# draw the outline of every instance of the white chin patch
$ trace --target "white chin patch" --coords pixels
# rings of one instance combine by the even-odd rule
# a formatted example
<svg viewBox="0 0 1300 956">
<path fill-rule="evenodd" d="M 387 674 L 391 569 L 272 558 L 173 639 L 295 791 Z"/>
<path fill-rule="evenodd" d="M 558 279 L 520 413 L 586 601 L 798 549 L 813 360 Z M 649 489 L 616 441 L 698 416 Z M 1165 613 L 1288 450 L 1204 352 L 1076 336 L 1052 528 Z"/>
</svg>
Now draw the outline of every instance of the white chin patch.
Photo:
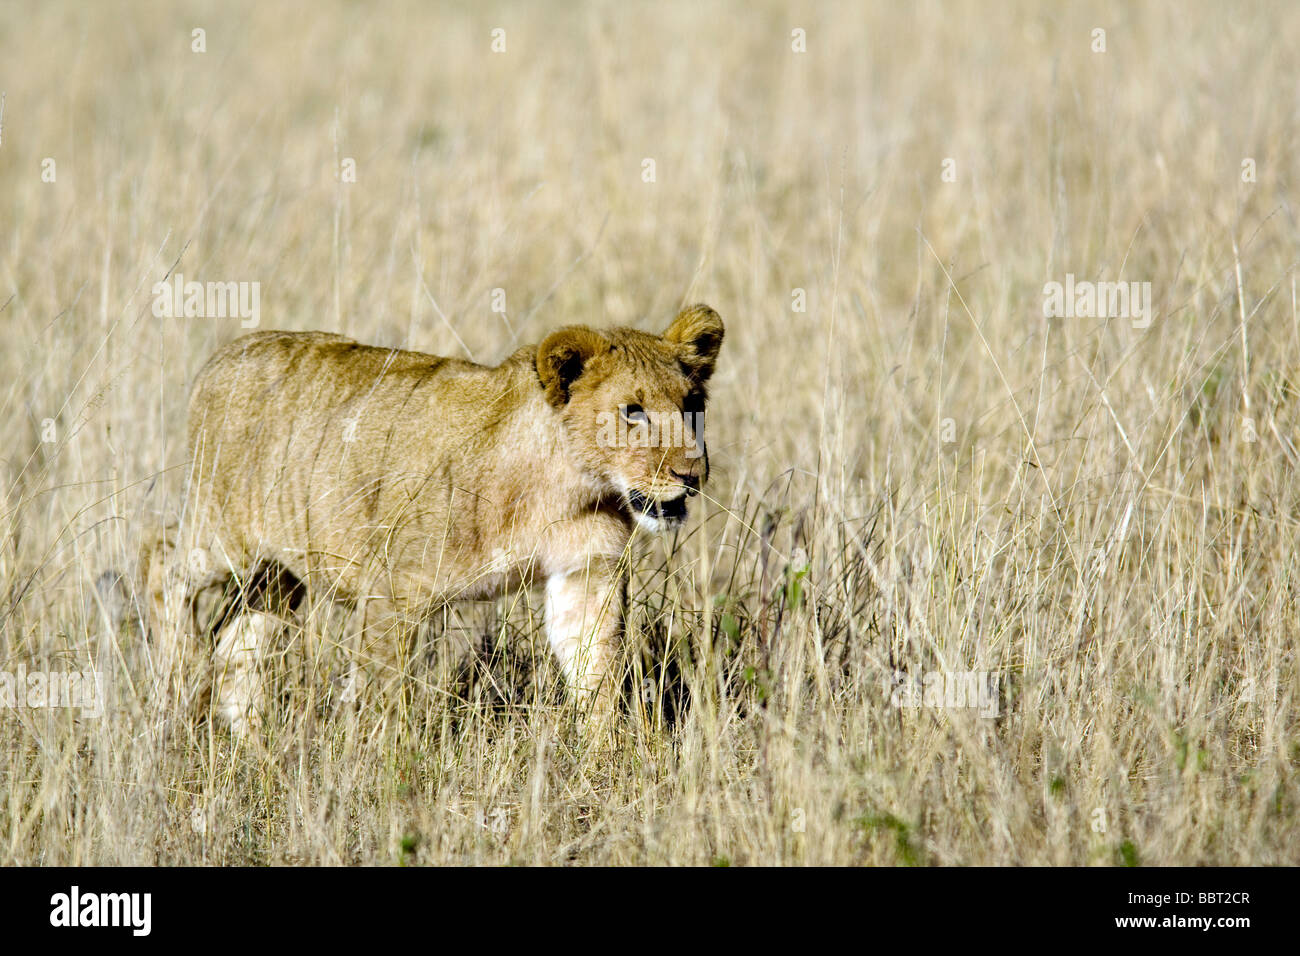
<svg viewBox="0 0 1300 956">
<path fill-rule="evenodd" d="M 683 525 L 687 516 L 687 494 L 669 501 L 657 501 L 635 491 L 624 492 L 625 500 L 637 525 L 650 533 L 660 533 L 672 530 Z"/>
<path fill-rule="evenodd" d="M 668 525 L 664 520 L 653 515 L 633 510 L 633 516 L 635 521 L 638 526 L 651 533 L 659 533 L 667 529 Z"/>
</svg>

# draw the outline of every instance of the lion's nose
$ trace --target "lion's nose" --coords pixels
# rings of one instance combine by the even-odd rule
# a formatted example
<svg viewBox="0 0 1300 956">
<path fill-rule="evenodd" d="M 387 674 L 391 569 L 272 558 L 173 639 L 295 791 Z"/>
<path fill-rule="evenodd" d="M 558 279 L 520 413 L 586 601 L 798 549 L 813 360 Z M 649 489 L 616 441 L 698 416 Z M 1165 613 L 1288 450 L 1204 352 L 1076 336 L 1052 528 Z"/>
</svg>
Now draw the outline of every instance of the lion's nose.
<svg viewBox="0 0 1300 956">
<path fill-rule="evenodd" d="M 682 482 L 688 489 L 688 495 L 694 496 L 698 491 L 700 480 L 699 476 L 693 473 L 681 473 L 675 470 L 670 469 L 670 474 L 675 478 Z"/>
</svg>

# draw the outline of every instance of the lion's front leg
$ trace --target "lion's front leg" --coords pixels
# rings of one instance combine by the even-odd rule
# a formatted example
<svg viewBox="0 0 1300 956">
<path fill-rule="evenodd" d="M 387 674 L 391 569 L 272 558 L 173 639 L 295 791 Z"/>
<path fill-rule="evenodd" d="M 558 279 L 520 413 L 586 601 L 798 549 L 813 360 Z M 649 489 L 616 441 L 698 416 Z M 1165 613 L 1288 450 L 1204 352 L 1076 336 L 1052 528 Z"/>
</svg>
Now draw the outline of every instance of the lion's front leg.
<svg viewBox="0 0 1300 956">
<path fill-rule="evenodd" d="M 589 729 L 607 726 L 613 714 L 617 688 L 615 669 L 623 626 L 626 595 L 626 578 L 616 560 L 599 559 L 571 572 L 551 575 L 546 582 L 545 619 L 548 640 L 562 668 L 571 696 L 586 714 Z"/>
</svg>

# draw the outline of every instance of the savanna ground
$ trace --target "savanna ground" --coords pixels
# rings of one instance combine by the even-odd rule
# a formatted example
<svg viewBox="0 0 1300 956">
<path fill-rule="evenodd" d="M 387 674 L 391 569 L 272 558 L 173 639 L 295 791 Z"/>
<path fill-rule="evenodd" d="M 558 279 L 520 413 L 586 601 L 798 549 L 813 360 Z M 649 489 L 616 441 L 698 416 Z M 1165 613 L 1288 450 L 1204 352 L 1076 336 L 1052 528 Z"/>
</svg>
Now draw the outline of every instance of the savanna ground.
<svg viewBox="0 0 1300 956">
<path fill-rule="evenodd" d="M 1300 10 L 1293 5 L 773 4 L 105 4 L 5 2 L 0 11 L 0 671 L 101 668 L 112 694 L 100 720 L 65 710 L 0 710 L 0 860 L 11 863 L 1244 864 L 1300 861 L 1300 667 L 1296 658 L 1300 327 L 1296 295 Z M 370 342 L 493 361 L 565 322 L 662 328 L 683 301 L 708 301 L 729 324 L 709 411 L 712 486 L 676 539 L 639 541 L 631 611 L 630 706 L 615 744 L 596 748 L 576 733 L 529 594 L 440 611 L 404 695 L 358 711 L 337 702 L 336 616 L 313 608 L 285 641 L 265 736 L 241 744 L 211 720 L 171 721 L 148 706 L 149 646 L 94 585 L 106 569 L 131 576 L 141 542 L 181 509 L 185 391 L 206 354 L 241 333 L 237 318 L 155 318 L 151 288 L 172 270 L 196 280 L 259 282 L 262 328 L 334 330 Z M 1044 285 L 1067 278 L 1151 282 L 1152 318 L 1043 317 Z M 997 717 L 954 706 L 899 707 L 895 675 L 990 673 L 1000 689 Z"/>
</svg>

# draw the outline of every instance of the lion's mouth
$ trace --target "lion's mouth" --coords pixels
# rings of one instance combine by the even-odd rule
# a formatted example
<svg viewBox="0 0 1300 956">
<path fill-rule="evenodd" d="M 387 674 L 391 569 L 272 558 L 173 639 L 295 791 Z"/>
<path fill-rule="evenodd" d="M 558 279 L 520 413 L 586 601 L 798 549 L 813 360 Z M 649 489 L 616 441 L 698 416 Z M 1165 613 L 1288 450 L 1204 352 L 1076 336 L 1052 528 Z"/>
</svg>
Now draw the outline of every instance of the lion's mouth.
<svg viewBox="0 0 1300 956">
<path fill-rule="evenodd" d="M 679 524 L 685 521 L 687 516 L 687 494 L 682 494 L 677 498 L 667 501 L 657 501 L 638 491 L 631 490 L 625 495 L 634 515 L 653 519 L 671 525 Z"/>
</svg>

